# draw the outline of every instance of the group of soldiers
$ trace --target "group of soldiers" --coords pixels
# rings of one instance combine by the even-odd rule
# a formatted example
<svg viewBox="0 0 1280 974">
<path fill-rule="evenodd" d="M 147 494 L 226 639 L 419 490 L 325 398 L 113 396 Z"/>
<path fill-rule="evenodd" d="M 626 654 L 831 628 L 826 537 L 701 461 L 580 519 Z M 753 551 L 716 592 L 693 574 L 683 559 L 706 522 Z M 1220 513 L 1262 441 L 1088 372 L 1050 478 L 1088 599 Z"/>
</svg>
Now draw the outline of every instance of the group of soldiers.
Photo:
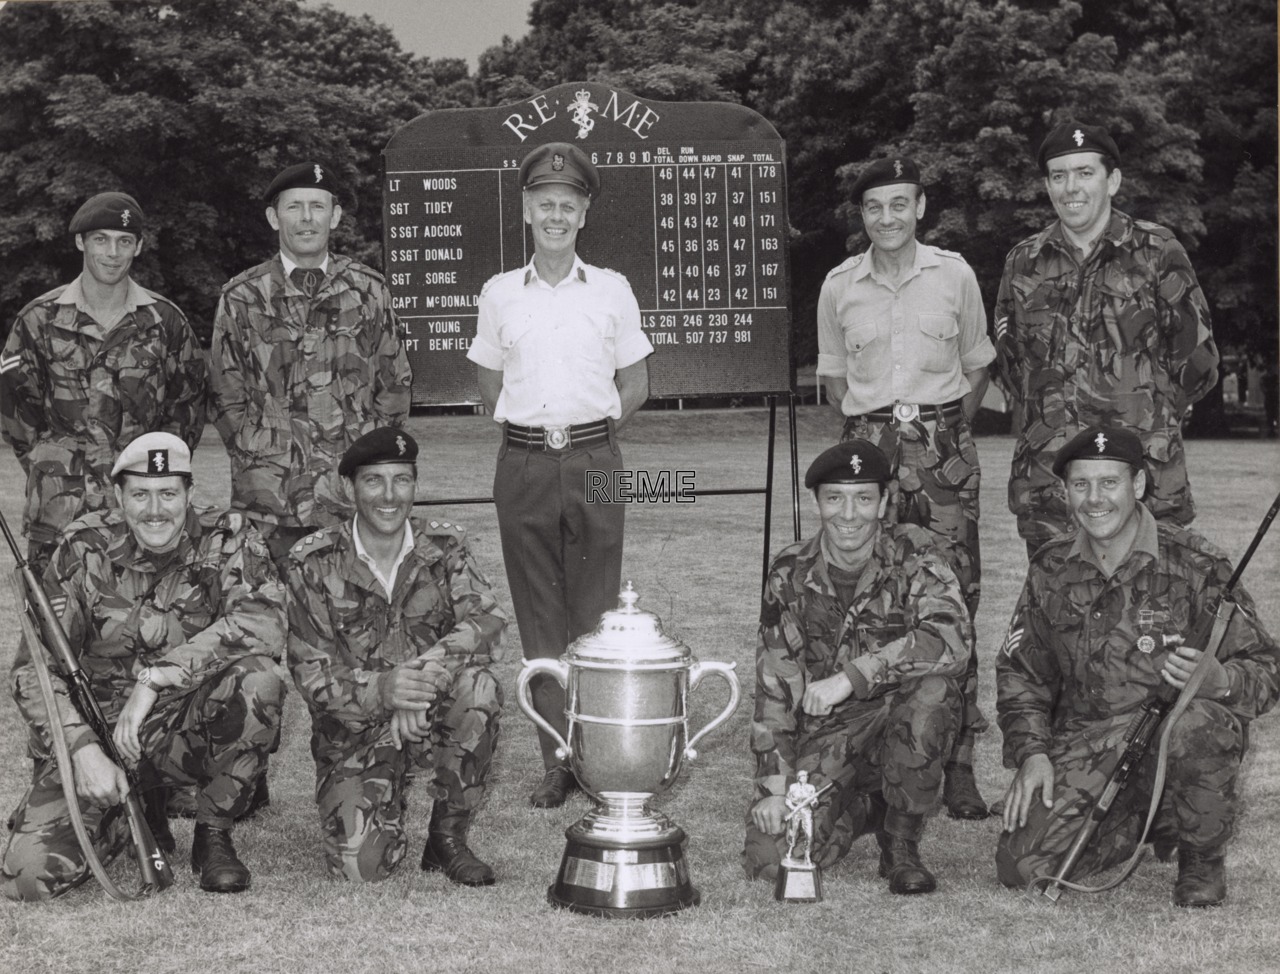
<svg viewBox="0 0 1280 974">
<path fill-rule="evenodd" d="M 207 367 L 181 311 L 129 278 L 146 226 L 137 200 L 116 192 L 89 199 L 68 228 L 85 259 L 80 278 L 35 300 L 19 314 L 0 359 L 0 429 L 26 470 L 28 552 L 134 772 L 157 840 L 171 853 L 170 789 L 195 789 L 192 867 L 205 891 L 239 892 L 251 879 L 230 838 L 234 823 L 265 802 L 268 758 L 279 744 L 283 659 L 310 713 L 323 858 L 335 878 L 383 880 L 406 855 L 406 788 L 424 771 L 433 804 L 421 865 L 463 885 L 491 885 L 496 875 L 466 844 L 497 742 L 503 691 L 492 670 L 507 620 L 457 526 L 413 515 L 419 447 L 405 430 L 411 374 L 381 275 L 328 249 L 344 194 L 328 168 L 312 161 L 282 171 L 263 196 L 280 252 L 223 287 Z M 774 558 L 761 611 L 752 747 L 757 767 L 744 856 L 749 876 L 772 876 L 796 843 L 794 788 L 806 790 L 804 823 L 817 864 L 839 861 L 861 834 L 875 833 L 892 893 L 928 893 L 937 882 L 918 854 L 926 817 L 940 798 L 957 819 L 989 815 L 972 773 L 975 735 L 983 729 L 973 619 L 979 603 L 978 459 L 969 427 L 995 361 L 1023 417 L 1009 495 L 1032 565 L 997 664 L 998 710 L 1010 769 L 997 862 L 1002 882 L 1022 885 L 1056 855 L 1106 767 L 1106 743 L 1158 682 L 1184 687 L 1204 648 L 1181 643 L 1226 577 L 1226 559 L 1182 526 L 1192 517 L 1178 426 L 1183 412 L 1217 380 L 1207 309 L 1183 250 L 1168 231 L 1110 209 L 1120 181 L 1118 149 L 1103 130 L 1070 122 L 1049 134 L 1039 160 L 1059 221 L 1010 253 L 991 342 L 974 274 L 959 256 L 915 241 L 926 198 L 917 166 L 905 157 L 870 163 L 854 188 L 872 247 L 831 271 L 819 299 L 819 368 L 845 421 L 843 441 L 820 454 L 805 474 L 822 522 L 819 534 Z M 623 468 L 616 432 L 648 399 L 648 355 L 636 298 L 620 274 L 585 263 L 575 251 L 601 176 L 578 146 L 552 142 L 529 151 L 518 171 L 534 258 L 483 287 L 471 351 L 483 400 L 502 431 L 493 486 L 504 560 L 524 656 L 558 656 L 612 607 L 620 584 L 625 506 L 587 502 L 586 474 Z M 1205 906 L 1226 896 L 1221 852 L 1231 833 L 1235 779 L 1251 719 L 1275 704 L 1280 653 L 1241 592 L 1240 608 L 1175 739 L 1159 836 L 1181 859 L 1176 902 Z M 129 836 L 114 806 L 129 784 L 57 685 L 49 700 L 34 677 L 36 646 L 23 641 L 13 667 L 13 691 L 29 727 L 34 781 L 10 821 L 0 892 L 19 900 L 55 897 L 91 874 L 69 820 L 68 800 L 84 804 L 96 854 L 118 855 Z M 208 410 L 231 459 L 231 510 L 193 507 L 191 462 Z M 532 806 L 557 808 L 578 785 L 548 735 Z M 1136 811 L 1115 817 L 1085 868 L 1103 868 L 1140 839 Z M 536 710 L 564 733 L 564 691 L 551 680 L 532 688 Z M 54 734 L 66 738 L 78 795 L 64 795 L 51 754 Z M 1155 653 L 1142 635 L 1166 635 Z"/>
<path fill-rule="evenodd" d="M 1013 248 L 1007 258 L 990 335 L 975 275 L 961 257 L 915 240 L 927 200 L 919 169 L 909 157 L 885 158 L 866 165 L 852 188 L 871 246 L 829 272 L 818 300 L 818 372 L 844 422 L 842 442 L 819 455 L 806 474 L 822 523 L 816 537 L 781 551 L 770 568 L 761 613 L 751 745 L 756 759 L 755 796 L 748 812 L 744 864 L 749 876 L 772 878 L 794 852 L 797 802 L 815 787 L 833 785 L 828 798 L 802 817 L 818 866 L 843 859 L 857 836 L 874 833 L 880 846 L 879 873 L 897 895 L 931 892 L 938 883 L 918 853 L 927 815 L 939 801 L 955 819 L 984 819 L 990 812 L 971 771 L 975 735 L 987 725 L 977 705 L 978 670 L 973 621 L 980 598 L 979 464 L 970 429 L 994 364 L 1018 418 L 1008 500 L 1030 559 L 1027 578 L 996 662 L 997 712 L 1012 782 L 1004 795 L 996 865 L 1001 883 L 1020 887 L 1054 877 L 1079 828 L 1099 801 L 1134 720 L 1163 684 L 1188 697 L 1170 733 L 1166 761 L 1153 749 L 1138 768 L 1138 783 L 1118 798 L 1067 880 L 1115 865 L 1146 839 L 1164 860 L 1179 855 L 1173 901 L 1180 906 L 1215 906 L 1227 896 L 1224 856 L 1236 816 L 1236 783 L 1252 720 L 1273 707 L 1280 692 L 1280 652 L 1243 590 L 1219 647 L 1192 645 L 1232 574 L 1225 556 L 1185 527 L 1194 517 L 1181 436 L 1181 420 L 1218 380 L 1207 306 L 1185 251 L 1170 231 L 1112 208 L 1121 180 L 1119 147 L 1101 127 L 1069 121 L 1049 131 L 1036 157 L 1057 220 Z M 1164 781 L 1149 835 L 1143 810 Z"/>
</svg>

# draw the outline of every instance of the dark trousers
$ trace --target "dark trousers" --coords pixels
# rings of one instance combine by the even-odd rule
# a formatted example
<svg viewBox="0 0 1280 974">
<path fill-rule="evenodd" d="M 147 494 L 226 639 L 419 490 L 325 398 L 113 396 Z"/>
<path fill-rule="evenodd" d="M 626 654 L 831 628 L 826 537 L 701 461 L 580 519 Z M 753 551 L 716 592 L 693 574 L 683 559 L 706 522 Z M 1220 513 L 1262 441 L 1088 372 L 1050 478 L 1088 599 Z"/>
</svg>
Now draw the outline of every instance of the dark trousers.
<svg viewBox="0 0 1280 974">
<path fill-rule="evenodd" d="M 608 442 L 580 449 L 548 452 L 504 442 L 500 451 L 494 480 L 494 495 L 506 572 L 525 659 L 559 658 L 573 639 L 595 628 L 604 612 L 616 607 L 620 587 L 625 507 L 621 504 L 586 502 L 586 474 L 590 469 L 611 473 L 621 468 L 622 456 L 611 434 Z M 535 710 L 563 735 L 567 732 L 564 691 L 553 679 L 541 677 L 532 682 L 531 695 Z M 561 763 L 555 756 L 555 740 L 538 731 L 544 767 L 549 768 Z"/>
</svg>

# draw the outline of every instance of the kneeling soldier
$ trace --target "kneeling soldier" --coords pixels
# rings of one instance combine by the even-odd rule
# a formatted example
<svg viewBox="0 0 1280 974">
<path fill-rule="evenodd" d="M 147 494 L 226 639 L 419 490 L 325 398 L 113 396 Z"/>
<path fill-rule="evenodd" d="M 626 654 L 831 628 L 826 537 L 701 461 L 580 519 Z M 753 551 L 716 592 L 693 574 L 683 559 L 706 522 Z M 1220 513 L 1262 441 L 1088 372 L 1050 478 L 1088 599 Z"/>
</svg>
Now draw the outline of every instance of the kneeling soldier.
<svg viewBox="0 0 1280 974">
<path fill-rule="evenodd" d="M 403 430 L 383 426 L 359 438 L 344 454 L 337 470 L 357 512 L 352 520 L 320 530 L 293 546 L 287 578 L 289 666 L 310 712 L 324 853 L 330 873 L 356 882 L 386 879 L 403 857 L 408 845 L 402 822 L 408 784 L 421 768 L 433 772 L 435 801 L 421 865 L 424 870 L 442 870 L 451 881 L 475 887 L 494 883 L 493 870 L 470 851 L 465 840 L 471 815 L 484 796 L 486 776 L 498 737 L 502 691 L 489 669 L 507 622 L 455 525 L 410 519 L 417 479 L 417 443 Z"/>
<path fill-rule="evenodd" d="M 250 886 L 250 873 L 237 856 L 229 834 L 233 821 L 248 808 L 269 752 L 278 742 L 284 685 L 273 660 L 284 644 L 283 592 L 260 535 L 240 514 L 196 510 L 190 504 L 190 451 L 178 436 L 157 432 L 138 437 L 120 454 L 111 471 L 117 508 L 88 514 L 68 526 L 43 582 L 108 721 L 114 724 L 113 740 L 126 760 L 136 762 L 149 819 L 159 845 L 169 853 L 175 848 L 164 811 L 167 785 L 196 786 L 197 812 L 191 864 L 207 892 L 238 892 Z M 15 698 L 30 728 L 36 763 L 33 783 L 19 805 L 0 873 L 0 892 L 12 899 L 43 899 L 58 895 L 87 878 L 89 869 L 77 841 L 51 753 L 49 717 L 30 653 L 46 651 L 21 643 L 11 675 Z M 111 762 L 72 705 L 63 682 L 55 680 L 59 720 L 66 737 L 85 820 L 101 859 L 113 859 L 130 842 L 124 816 L 105 816 L 104 810 L 120 803 L 128 787 L 124 772 Z"/>
<path fill-rule="evenodd" d="M 829 796 L 814 811 L 812 860 L 823 867 L 844 858 L 857 836 L 874 831 L 881 849 L 880 872 L 894 894 L 933 892 L 937 883 L 917 854 L 925 816 L 938 799 L 944 768 L 962 721 L 962 687 L 970 650 L 970 620 L 957 579 L 930 531 L 912 524 L 883 525 L 891 469 L 886 457 L 869 441 L 853 439 L 825 451 L 810 465 L 804 484 L 814 490 L 823 527 L 816 537 L 783 550 L 773 562 L 763 600 L 757 655 L 757 690 L 751 744 L 757 760 L 756 799 L 748 814 L 744 864 L 749 876 L 772 879 L 789 845 L 784 827 L 787 789 L 804 775 L 817 789 L 834 782 Z"/>
<path fill-rule="evenodd" d="M 1131 430 L 1096 426 L 1083 430 L 1057 453 L 1054 465 L 1079 528 L 1075 536 L 1046 543 L 1035 552 L 997 664 L 997 707 L 1006 765 L 1017 772 L 1007 792 L 996 858 L 999 877 L 1006 886 L 1025 886 L 1032 878 L 1052 876 L 1111 775 L 1134 717 L 1161 683 L 1183 689 L 1205 647 L 1181 644 L 1200 625 L 1232 574 L 1227 559 L 1199 535 L 1155 516 L 1140 502 L 1148 484 L 1142 440 Z M 1166 859 L 1177 846 L 1180 865 L 1172 899 L 1180 907 L 1207 907 L 1219 904 L 1226 896 L 1224 850 L 1234 831 L 1238 778 L 1251 720 L 1273 708 L 1280 693 L 1280 649 L 1258 620 L 1251 599 L 1237 587 L 1235 613 L 1195 695 L 1170 735 L 1166 783 L 1154 827 L 1157 853 Z M 1153 747 L 1129 787 L 1120 793 L 1069 877 L 1076 880 L 1121 862 L 1136 848 L 1154 786 L 1157 753 Z"/>
</svg>

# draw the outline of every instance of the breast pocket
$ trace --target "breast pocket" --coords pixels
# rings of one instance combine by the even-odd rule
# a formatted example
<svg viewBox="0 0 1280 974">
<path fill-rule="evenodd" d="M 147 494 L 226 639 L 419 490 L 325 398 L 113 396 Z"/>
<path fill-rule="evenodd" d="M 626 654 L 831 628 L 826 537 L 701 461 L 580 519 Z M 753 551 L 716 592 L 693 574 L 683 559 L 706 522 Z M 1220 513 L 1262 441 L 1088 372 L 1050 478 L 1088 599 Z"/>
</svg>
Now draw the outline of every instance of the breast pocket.
<svg viewBox="0 0 1280 974">
<path fill-rule="evenodd" d="M 919 328 L 921 336 L 920 359 L 920 367 L 923 371 L 933 373 L 943 373 L 950 372 L 958 366 L 959 360 L 958 340 L 959 328 L 957 319 L 953 315 L 919 314 Z"/>
<path fill-rule="evenodd" d="M 883 357 L 877 345 L 878 327 L 875 321 L 866 321 L 856 323 L 845 329 L 845 343 L 848 356 L 848 371 L 854 381 L 871 382 L 881 379 L 887 363 L 882 362 Z"/>
</svg>

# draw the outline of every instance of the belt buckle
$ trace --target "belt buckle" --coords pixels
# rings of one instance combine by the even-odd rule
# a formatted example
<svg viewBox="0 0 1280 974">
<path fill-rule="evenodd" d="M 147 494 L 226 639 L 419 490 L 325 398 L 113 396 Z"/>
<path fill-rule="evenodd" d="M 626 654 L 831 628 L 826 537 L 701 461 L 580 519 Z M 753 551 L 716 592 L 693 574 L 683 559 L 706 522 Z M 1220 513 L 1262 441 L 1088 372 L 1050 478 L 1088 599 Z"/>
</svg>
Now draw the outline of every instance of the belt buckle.
<svg viewBox="0 0 1280 974">
<path fill-rule="evenodd" d="M 916 420 L 919 416 L 919 405 L 912 403 L 907 403 L 899 402 L 894 404 L 894 418 L 900 422 L 910 422 Z"/>
<path fill-rule="evenodd" d="M 561 426 L 553 427 L 544 427 L 544 441 L 546 448 L 558 450 L 568 448 L 571 444 L 571 435 L 569 426 Z"/>
</svg>

